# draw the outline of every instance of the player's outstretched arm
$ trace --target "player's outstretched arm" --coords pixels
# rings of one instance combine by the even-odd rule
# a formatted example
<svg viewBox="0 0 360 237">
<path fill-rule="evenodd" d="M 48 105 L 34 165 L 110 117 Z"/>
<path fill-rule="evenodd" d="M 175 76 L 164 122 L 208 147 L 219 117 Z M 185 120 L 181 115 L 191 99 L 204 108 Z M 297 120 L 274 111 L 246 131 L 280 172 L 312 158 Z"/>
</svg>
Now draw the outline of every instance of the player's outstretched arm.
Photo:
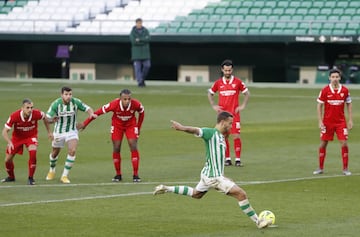
<svg viewBox="0 0 360 237">
<path fill-rule="evenodd" d="M 193 134 L 198 135 L 200 134 L 200 128 L 196 127 L 189 126 L 185 126 L 181 124 L 180 123 L 173 120 L 169 121 L 172 123 L 172 128 L 176 129 L 174 130 L 182 131 Z"/>
</svg>

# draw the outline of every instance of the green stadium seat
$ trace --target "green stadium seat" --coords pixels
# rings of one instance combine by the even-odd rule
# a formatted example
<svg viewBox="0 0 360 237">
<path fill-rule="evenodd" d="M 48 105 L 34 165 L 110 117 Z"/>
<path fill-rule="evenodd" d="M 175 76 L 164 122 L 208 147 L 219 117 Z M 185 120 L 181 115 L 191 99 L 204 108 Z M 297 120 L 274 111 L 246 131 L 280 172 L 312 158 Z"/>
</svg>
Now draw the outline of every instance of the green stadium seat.
<svg viewBox="0 0 360 237">
<path fill-rule="evenodd" d="M 274 35 L 283 35 L 283 29 L 274 28 L 271 33 Z"/>
<path fill-rule="evenodd" d="M 288 8 L 289 4 L 289 1 L 278 1 L 277 6 L 277 7 L 284 8 Z"/>
<path fill-rule="evenodd" d="M 208 35 L 212 34 L 212 28 L 208 28 L 206 26 L 205 28 L 201 28 L 200 32 L 202 33 L 200 34 L 210 34 Z"/>
<path fill-rule="evenodd" d="M 329 15 L 327 19 L 327 20 L 331 21 L 335 21 L 336 22 L 340 20 L 340 16 L 338 15 Z"/>
<path fill-rule="evenodd" d="M 204 22 L 203 28 L 214 28 L 215 27 L 215 23 L 217 22 L 207 21 L 209 22 Z"/>
<path fill-rule="evenodd" d="M 246 15 L 244 18 L 244 20 L 248 21 L 252 21 L 256 20 L 257 16 L 258 15 Z"/>
<path fill-rule="evenodd" d="M 240 8 L 242 5 L 242 1 L 230 1 L 229 4 L 230 7 Z"/>
<path fill-rule="evenodd" d="M 333 29 L 332 31 L 332 35 L 335 35 L 340 36 L 344 35 L 344 29 Z"/>
<path fill-rule="evenodd" d="M 261 22 L 251 22 L 250 24 L 250 28 L 253 28 L 258 29 L 262 28 L 263 23 Z"/>
<path fill-rule="evenodd" d="M 270 15 L 271 15 L 273 10 L 272 8 L 268 7 L 264 7 L 263 9 L 262 7 L 260 14 L 263 15 L 267 15 L 265 16 Z"/>
<path fill-rule="evenodd" d="M 352 18 L 353 21 L 360 21 L 360 15 L 353 15 Z"/>
<path fill-rule="evenodd" d="M 329 8 L 324 8 L 320 10 L 320 14 L 327 15 L 328 15 L 332 14 L 333 9 Z"/>
<path fill-rule="evenodd" d="M 216 27 L 212 29 L 212 33 L 215 34 L 223 34 L 225 29 L 226 28 L 218 28 Z"/>
<path fill-rule="evenodd" d="M 193 26 L 193 22 L 189 21 L 183 21 L 181 25 L 181 28 L 191 28 Z"/>
<path fill-rule="evenodd" d="M 258 28 L 249 28 L 247 32 L 247 34 L 252 35 L 258 35 L 260 33 L 260 29 Z"/>
<path fill-rule="evenodd" d="M 312 1 L 302 1 L 301 3 L 301 7 L 310 8 L 312 7 Z"/>
<path fill-rule="evenodd" d="M 210 17 L 210 15 L 205 13 L 201 13 L 197 15 L 197 21 L 207 21 Z"/>
<path fill-rule="evenodd" d="M 305 21 L 314 21 L 316 19 L 316 15 L 310 14 L 312 15 L 305 15 L 303 19 Z"/>
<path fill-rule="evenodd" d="M 268 20 L 271 21 L 278 21 L 280 17 L 279 15 L 270 15 L 269 17 L 268 15 Z"/>
<path fill-rule="evenodd" d="M 238 13 L 238 9 L 234 7 L 228 7 L 226 10 L 226 14 L 231 15 L 239 14 Z"/>
<path fill-rule="evenodd" d="M 181 26 L 182 22 L 180 21 L 174 21 L 170 22 L 170 27 L 175 28 L 177 28 Z"/>
<path fill-rule="evenodd" d="M 262 28 L 265 29 L 271 29 L 275 27 L 275 22 L 265 22 L 262 24 Z"/>
<path fill-rule="evenodd" d="M 285 8 L 276 8 L 275 10 L 274 8 L 272 14 L 277 15 L 283 15 L 285 10 Z"/>
<path fill-rule="evenodd" d="M 268 28 L 261 28 L 259 33 L 262 35 L 271 35 L 272 33 L 272 29 Z"/>
<path fill-rule="evenodd" d="M 335 8 L 337 4 L 337 1 L 335 1 L 327 0 L 326 2 L 325 0 L 325 5 L 324 3 L 325 7 L 330 8 Z"/>
<path fill-rule="evenodd" d="M 187 21 L 197 21 L 198 15 L 193 13 L 190 13 L 187 17 Z"/>
<path fill-rule="evenodd" d="M 204 26 L 204 22 L 200 21 L 195 21 L 197 22 L 194 22 L 192 27 L 197 28 L 202 28 Z"/>
<path fill-rule="evenodd" d="M 343 22 L 337 22 L 339 23 L 335 23 L 333 28 L 336 29 L 342 29 L 343 30 L 347 28 L 347 23 Z"/>
<path fill-rule="evenodd" d="M 358 31 L 360 26 L 360 24 L 358 23 L 351 22 L 347 24 L 347 28 L 346 29 Z"/>
<path fill-rule="evenodd" d="M 221 20 L 222 15 L 216 14 L 212 14 L 214 15 L 210 15 L 209 18 L 210 21 L 217 21 Z"/>
<path fill-rule="evenodd" d="M 301 2 L 299 1 L 290 1 L 289 6 L 291 8 L 299 8 L 301 6 Z"/>
<path fill-rule="evenodd" d="M 298 28 L 299 29 L 295 29 L 294 32 L 295 35 L 307 35 L 308 33 L 308 29 Z"/>
<path fill-rule="evenodd" d="M 339 15 L 340 15 L 344 14 L 344 9 L 342 8 L 336 8 L 332 9 L 332 14 Z"/>
<path fill-rule="evenodd" d="M 254 7 L 250 9 L 249 14 L 256 15 L 260 14 L 261 12 L 261 8 L 255 7 Z"/>
<path fill-rule="evenodd" d="M 3 6 L 2 8 L 1 6 L 0 13 L 1 14 L 8 14 L 12 9 L 12 7 L 8 6 Z"/>
<path fill-rule="evenodd" d="M 237 29 L 235 28 L 231 28 L 227 27 L 229 28 L 224 29 L 224 34 L 234 35 L 237 34 Z"/>
<path fill-rule="evenodd" d="M 286 29 L 294 29 L 298 28 L 299 24 L 298 22 L 287 22 L 285 28 Z"/>
<path fill-rule="evenodd" d="M 351 8 L 359 9 L 360 7 L 360 2 L 358 1 L 349 1 L 349 3 L 348 7 Z"/>
<path fill-rule="evenodd" d="M 316 15 L 320 14 L 320 10 L 322 9 L 319 8 L 312 8 L 308 10 L 308 14 L 312 15 Z"/>
<path fill-rule="evenodd" d="M 17 7 L 21 7 L 25 6 L 28 2 L 27 0 L 19 0 L 15 1 L 15 6 Z"/>
<path fill-rule="evenodd" d="M 265 6 L 265 1 L 257 0 L 258 1 L 254 1 L 252 6 L 255 7 L 261 8 Z"/>
<path fill-rule="evenodd" d="M 286 8 L 284 12 L 284 14 L 292 15 L 296 13 L 296 8 L 292 8 L 288 7 L 290 8 Z"/>
<path fill-rule="evenodd" d="M 243 15 L 247 15 L 249 13 L 249 9 L 247 8 L 239 8 L 237 14 Z"/>
<path fill-rule="evenodd" d="M 298 26 L 299 29 L 309 29 L 310 27 L 310 23 L 308 22 L 300 22 Z"/>
<path fill-rule="evenodd" d="M 284 29 L 286 27 L 287 23 L 288 22 L 276 22 L 274 28 L 275 29 Z"/>
<path fill-rule="evenodd" d="M 226 14 L 221 16 L 221 21 L 227 21 L 228 22 L 233 21 L 233 16 L 235 15 L 230 15 Z"/>
<path fill-rule="evenodd" d="M 323 35 L 332 35 L 332 30 L 330 29 L 320 29 L 320 34 Z"/>
<path fill-rule="evenodd" d="M 251 8 L 253 5 L 253 1 L 243 1 L 242 3 L 242 7 L 249 8 Z"/>
<path fill-rule="evenodd" d="M 274 8 L 272 9 L 276 8 L 277 2 L 275 1 L 273 1 L 269 0 L 271 1 L 266 1 L 264 7 L 265 7 Z"/>
<path fill-rule="evenodd" d="M 249 22 L 240 22 L 239 24 L 239 28 L 242 29 L 246 29 L 250 28 L 251 23 Z"/>
<path fill-rule="evenodd" d="M 316 20 L 321 21 L 327 21 L 328 19 L 328 15 L 324 14 L 321 14 L 316 16 Z"/>
<path fill-rule="evenodd" d="M 267 21 L 268 20 L 268 16 L 266 15 L 262 15 L 260 14 L 256 16 L 256 20 L 259 21 Z"/>
<path fill-rule="evenodd" d="M 226 11 L 227 9 L 223 7 L 219 7 L 217 8 L 216 8 L 214 13 L 217 14 L 221 15 L 226 14 Z"/>
<path fill-rule="evenodd" d="M 345 29 L 344 31 L 344 35 L 356 35 L 357 34 L 357 30 L 351 29 Z"/>
<path fill-rule="evenodd" d="M 206 7 L 203 9 L 202 9 L 201 13 L 206 14 L 214 14 L 216 7 L 214 6 L 210 7 Z"/>
<path fill-rule="evenodd" d="M 235 28 L 236 29 L 240 27 L 238 22 L 235 22 L 233 21 L 228 23 L 228 28 Z"/>
<path fill-rule="evenodd" d="M 352 15 L 351 16 L 356 14 L 356 10 L 358 9 L 352 8 L 348 8 L 344 9 L 344 14 L 348 15 Z"/>
<path fill-rule="evenodd" d="M 282 34 L 287 35 L 294 35 L 295 33 L 295 29 L 285 28 L 284 30 L 283 28 Z"/>
<path fill-rule="evenodd" d="M 215 24 L 215 28 L 220 28 L 224 29 L 227 28 L 228 24 L 227 22 L 216 22 Z"/>
<path fill-rule="evenodd" d="M 292 16 L 293 15 L 289 14 L 284 15 L 286 14 L 282 15 L 279 17 L 279 20 L 284 21 L 290 21 L 292 17 Z"/>
<path fill-rule="evenodd" d="M 342 15 L 340 16 L 339 17 L 339 21 L 351 21 L 352 17 L 353 16 L 347 15 Z"/>
<path fill-rule="evenodd" d="M 314 0 L 313 5 L 312 7 L 316 8 L 320 8 L 320 9 L 324 7 L 324 1 L 315 1 Z"/>
<path fill-rule="evenodd" d="M 342 8 L 343 9 L 347 8 L 349 4 L 348 1 L 338 1 L 336 5 L 337 8 Z"/>
<path fill-rule="evenodd" d="M 294 14 L 293 16 L 292 14 L 291 20 L 296 21 L 303 21 L 304 15 L 300 14 Z"/>
<path fill-rule="evenodd" d="M 300 7 L 296 9 L 296 14 L 303 15 L 309 14 L 308 13 L 309 9 L 304 7 Z"/>
</svg>

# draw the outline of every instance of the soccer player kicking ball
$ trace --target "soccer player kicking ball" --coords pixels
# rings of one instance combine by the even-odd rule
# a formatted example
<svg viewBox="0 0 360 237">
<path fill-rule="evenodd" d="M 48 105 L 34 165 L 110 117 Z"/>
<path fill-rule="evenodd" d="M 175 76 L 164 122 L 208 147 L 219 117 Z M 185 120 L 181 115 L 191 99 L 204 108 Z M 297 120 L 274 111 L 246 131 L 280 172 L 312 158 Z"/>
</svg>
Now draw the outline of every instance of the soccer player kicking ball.
<svg viewBox="0 0 360 237">
<path fill-rule="evenodd" d="M 330 84 L 324 87 L 321 91 L 317 99 L 318 103 L 317 108 L 318 119 L 320 131 L 320 140 L 321 140 L 318 154 L 319 164 L 319 168 L 312 173 L 316 175 L 324 173 L 324 165 L 326 154 L 326 149 L 329 141 L 332 141 L 334 137 L 334 132 L 336 134 L 341 146 L 341 151 L 343 166 L 343 174 L 348 176 L 352 174 L 348 169 L 348 153 L 349 151 L 347 142 L 348 138 L 348 129 L 353 128 L 352 109 L 352 102 L 348 88 L 340 84 L 341 76 L 341 72 L 337 69 L 332 69 L 329 73 Z M 346 122 L 344 111 L 345 103 L 348 111 L 348 125 Z"/>
<path fill-rule="evenodd" d="M 224 176 L 225 151 L 226 147 L 225 138 L 223 134 L 227 134 L 232 127 L 233 117 L 229 112 L 223 111 L 218 114 L 216 126 L 213 128 L 202 128 L 187 126 L 185 126 L 175 121 L 171 121 L 172 125 L 174 129 L 192 134 L 203 139 L 205 143 L 206 153 L 206 161 L 201 173 L 201 179 L 195 188 L 187 186 L 166 186 L 161 184 L 155 188 L 154 195 L 170 192 L 177 194 L 184 195 L 197 199 L 202 198 L 210 188 L 213 188 L 237 199 L 239 205 L 242 211 L 256 224 L 258 228 L 265 228 L 272 224 L 272 220 L 260 219 L 250 204 L 246 192 L 232 181 Z"/>
<path fill-rule="evenodd" d="M 37 159 L 38 135 L 38 121 L 43 120 L 45 126 L 48 133 L 49 138 L 52 139 L 52 135 L 48 121 L 45 118 L 45 113 L 37 109 L 33 109 L 33 102 L 29 99 L 24 99 L 22 103 L 22 108 L 12 113 L 9 117 L 2 131 L 2 135 L 7 143 L 6 155 L 5 160 L 5 167 L 8 174 L 8 177 L 2 180 L 2 182 L 15 182 L 14 165 L 13 160 L 16 154 L 23 155 L 23 146 L 25 145 L 27 149 L 29 154 L 28 167 L 28 185 L 35 185 L 34 175 L 36 168 Z M 11 140 L 9 137 L 8 133 L 13 126 L 13 131 Z"/>
</svg>

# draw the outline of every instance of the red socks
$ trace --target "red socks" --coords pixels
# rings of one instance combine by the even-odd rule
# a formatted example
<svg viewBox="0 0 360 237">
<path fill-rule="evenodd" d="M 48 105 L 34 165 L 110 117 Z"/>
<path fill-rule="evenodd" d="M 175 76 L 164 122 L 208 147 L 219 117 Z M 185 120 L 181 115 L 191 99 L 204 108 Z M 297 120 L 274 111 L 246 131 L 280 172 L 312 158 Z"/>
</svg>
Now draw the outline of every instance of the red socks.
<svg viewBox="0 0 360 237">
<path fill-rule="evenodd" d="M 112 158 L 113 156 L 113 161 L 114 167 L 116 171 L 116 175 L 121 175 L 121 157 L 120 153 L 114 152 L 113 153 Z"/>
<path fill-rule="evenodd" d="M 132 151 L 131 154 L 132 163 L 133 169 L 133 174 L 134 176 L 138 176 L 139 161 L 140 157 L 139 158 L 139 153 L 136 149 L 136 151 Z"/>
<path fill-rule="evenodd" d="M 28 169 L 28 173 L 29 177 L 33 177 L 36 169 L 36 165 L 37 161 L 36 156 L 36 150 L 32 150 L 30 151 L 29 152 Z"/>
</svg>

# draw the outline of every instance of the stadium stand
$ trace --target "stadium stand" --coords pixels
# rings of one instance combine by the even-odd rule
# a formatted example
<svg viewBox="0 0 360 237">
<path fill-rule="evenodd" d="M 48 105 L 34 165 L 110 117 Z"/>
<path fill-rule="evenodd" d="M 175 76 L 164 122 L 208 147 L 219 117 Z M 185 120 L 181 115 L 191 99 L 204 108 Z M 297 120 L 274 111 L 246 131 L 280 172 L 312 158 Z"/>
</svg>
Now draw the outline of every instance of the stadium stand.
<svg viewBox="0 0 360 237">
<path fill-rule="evenodd" d="M 138 17 L 143 18 L 148 28 L 155 34 L 208 34 L 217 35 L 221 34 L 266 35 L 355 35 L 360 34 L 360 0 L 354 0 L 306 0 L 302 1 L 276 0 L 199 0 L 195 1 L 183 0 L 100 0 L 96 1 L 80 0 L 18 0 L 16 1 L 9 1 L 7 5 L 1 6 L 0 15 L 0 32 L 27 33 L 60 33 L 83 34 L 128 34 L 134 23 L 134 19 Z"/>
</svg>

